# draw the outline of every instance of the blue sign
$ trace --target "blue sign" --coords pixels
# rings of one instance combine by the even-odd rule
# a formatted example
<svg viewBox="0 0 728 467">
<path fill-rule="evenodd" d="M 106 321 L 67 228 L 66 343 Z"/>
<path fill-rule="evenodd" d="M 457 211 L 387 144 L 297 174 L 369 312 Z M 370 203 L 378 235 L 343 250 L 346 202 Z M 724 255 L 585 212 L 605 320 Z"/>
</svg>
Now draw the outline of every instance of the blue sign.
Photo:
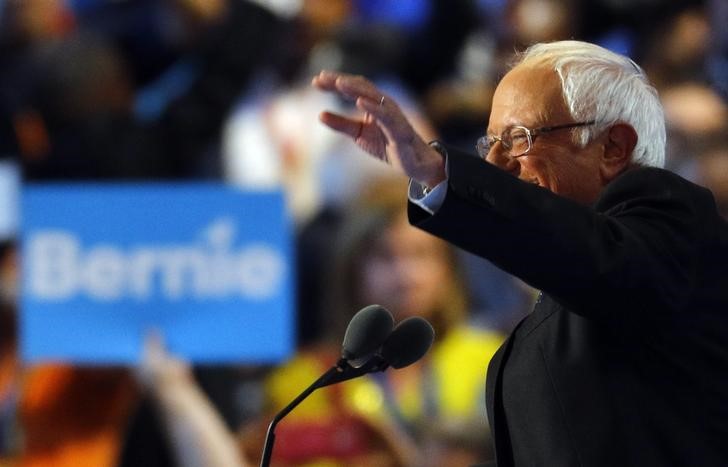
<svg viewBox="0 0 728 467">
<path fill-rule="evenodd" d="M 56 184 L 26 186 L 22 192 L 21 256 L 22 278 L 20 329 L 22 358 L 26 361 L 58 361 L 99 364 L 126 364 L 139 362 L 146 335 L 160 333 L 169 352 L 197 363 L 272 363 L 287 357 L 293 349 L 293 302 L 291 234 L 281 192 L 245 192 L 226 186 L 206 184 Z"/>
</svg>

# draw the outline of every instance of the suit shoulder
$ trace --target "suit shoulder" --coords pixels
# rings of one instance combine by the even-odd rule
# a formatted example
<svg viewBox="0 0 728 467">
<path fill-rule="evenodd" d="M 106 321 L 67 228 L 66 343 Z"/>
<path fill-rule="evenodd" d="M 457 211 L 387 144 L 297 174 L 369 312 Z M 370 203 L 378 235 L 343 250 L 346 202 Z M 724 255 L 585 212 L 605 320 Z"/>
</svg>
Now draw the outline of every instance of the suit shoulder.
<svg viewBox="0 0 728 467">
<path fill-rule="evenodd" d="M 607 186 L 597 202 L 597 209 L 632 200 L 637 201 L 660 200 L 664 201 L 669 200 L 689 204 L 697 203 L 701 204 L 706 203 L 713 204 L 712 196 L 709 190 L 690 181 L 668 170 L 654 167 L 641 167 L 628 170 L 613 181 Z"/>
<path fill-rule="evenodd" d="M 683 185 L 687 187 L 702 188 L 677 174 L 666 169 L 654 167 L 637 167 L 628 170 L 614 180 L 610 185 L 618 185 L 635 183 L 642 184 L 668 184 Z"/>
</svg>

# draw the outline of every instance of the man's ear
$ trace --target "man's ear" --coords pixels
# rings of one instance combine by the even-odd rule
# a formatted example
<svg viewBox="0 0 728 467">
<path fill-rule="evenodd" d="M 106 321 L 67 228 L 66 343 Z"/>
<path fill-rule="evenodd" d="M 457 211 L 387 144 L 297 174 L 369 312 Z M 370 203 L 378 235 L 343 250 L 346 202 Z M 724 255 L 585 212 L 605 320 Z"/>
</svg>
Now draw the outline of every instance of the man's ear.
<svg viewBox="0 0 728 467">
<path fill-rule="evenodd" d="M 631 125 L 624 123 L 617 123 L 610 128 L 607 135 L 607 138 L 601 160 L 600 169 L 601 176 L 606 184 L 622 172 L 631 163 L 633 152 L 637 142 L 637 133 Z"/>
</svg>

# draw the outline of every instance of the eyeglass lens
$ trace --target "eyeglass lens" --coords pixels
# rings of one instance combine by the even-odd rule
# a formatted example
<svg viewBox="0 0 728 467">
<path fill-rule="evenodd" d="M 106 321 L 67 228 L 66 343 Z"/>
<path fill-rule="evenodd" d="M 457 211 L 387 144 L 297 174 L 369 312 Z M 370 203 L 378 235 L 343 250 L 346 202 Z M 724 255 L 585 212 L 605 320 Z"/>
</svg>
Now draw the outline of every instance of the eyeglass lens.
<svg viewBox="0 0 728 467">
<path fill-rule="evenodd" d="M 500 141 L 503 151 L 506 151 L 512 157 L 521 155 L 529 151 L 531 142 L 528 130 L 522 127 L 513 127 L 503 132 L 499 137 L 489 136 L 481 137 L 478 141 L 476 147 L 479 154 L 482 158 L 486 158 L 492 146 Z"/>
</svg>

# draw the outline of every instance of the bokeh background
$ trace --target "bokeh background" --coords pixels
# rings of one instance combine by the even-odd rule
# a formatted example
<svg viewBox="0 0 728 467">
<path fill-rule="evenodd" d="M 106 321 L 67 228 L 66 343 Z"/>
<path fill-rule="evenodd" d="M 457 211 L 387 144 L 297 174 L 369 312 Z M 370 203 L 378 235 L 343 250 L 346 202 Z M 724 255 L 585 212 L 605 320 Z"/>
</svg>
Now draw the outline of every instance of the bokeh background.
<svg viewBox="0 0 728 467">
<path fill-rule="evenodd" d="M 399 319 L 417 314 L 427 317 L 438 331 L 435 347 L 424 361 L 400 371 L 369 377 L 315 394 L 280 425 L 273 466 L 466 466 L 492 457 L 484 408 L 483 381 L 488 360 L 510 328 L 528 311 L 536 292 L 482 260 L 452 248 L 408 226 L 403 214 L 406 181 L 393 176 L 384 165 L 363 157 L 351 142 L 318 124 L 317 114 L 325 108 L 354 113 L 353 105 L 312 89 L 310 79 L 322 68 L 367 75 L 400 104 L 426 139 L 441 139 L 470 150 L 487 125 L 491 94 L 513 53 L 534 42 L 567 39 L 590 40 L 634 59 L 649 75 L 664 102 L 668 133 L 667 168 L 713 190 L 721 213 L 728 215 L 728 2 L 722 0 L 219 0 L 0 0 L 0 299 L 0 466 L 256 466 L 269 418 L 337 360 L 342 332 L 353 313 L 368 303 L 382 303 Z M 162 339 L 150 339 L 146 360 L 136 367 L 89 367 L 60 362 L 26 365 L 17 355 L 19 192 L 26 183 L 55 182 L 211 182 L 258 190 L 282 189 L 294 232 L 296 283 L 296 353 L 276 365 L 195 365 L 167 352 Z"/>
</svg>

